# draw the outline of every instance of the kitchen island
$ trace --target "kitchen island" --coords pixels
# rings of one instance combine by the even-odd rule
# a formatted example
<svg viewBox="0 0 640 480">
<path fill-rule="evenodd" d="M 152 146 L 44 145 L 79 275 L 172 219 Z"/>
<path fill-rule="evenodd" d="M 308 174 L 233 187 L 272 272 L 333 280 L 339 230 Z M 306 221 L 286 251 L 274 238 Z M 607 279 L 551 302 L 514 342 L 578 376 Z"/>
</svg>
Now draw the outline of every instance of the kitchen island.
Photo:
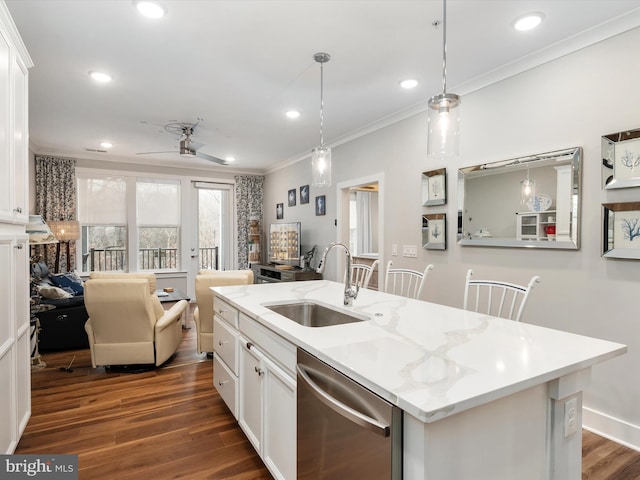
<svg viewBox="0 0 640 480">
<path fill-rule="evenodd" d="M 220 318 L 234 318 L 240 344 L 252 346 L 254 341 L 270 354 L 268 363 L 289 385 L 289 392 L 296 392 L 288 375 L 295 371 L 295 348 L 300 347 L 403 410 L 403 479 L 442 480 L 470 479 L 503 480 L 523 479 L 576 480 L 581 478 L 581 413 L 582 391 L 588 384 L 592 365 L 625 353 L 624 345 L 369 290 L 361 290 L 352 307 L 343 307 L 343 284 L 323 280 L 317 281 L 213 288 L 216 298 L 213 309 Z M 214 383 L 276 478 L 295 478 L 295 467 L 277 469 L 270 464 L 278 454 L 277 440 L 268 441 L 269 427 L 243 413 L 251 407 L 245 405 L 257 392 L 243 396 L 243 385 L 231 395 L 223 390 L 234 378 L 215 379 L 224 366 L 215 359 L 226 353 L 217 351 L 214 360 Z M 369 319 L 365 321 L 319 328 L 301 326 L 264 306 L 293 300 L 310 300 Z M 263 416 L 280 418 L 285 437 L 295 423 L 295 408 Z M 280 387 L 276 401 L 262 403 L 275 409 L 284 397 Z M 221 347 L 231 342 L 222 340 L 214 342 Z M 262 364 L 256 364 L 255 371 L 262 375 Z"/>
</svg>

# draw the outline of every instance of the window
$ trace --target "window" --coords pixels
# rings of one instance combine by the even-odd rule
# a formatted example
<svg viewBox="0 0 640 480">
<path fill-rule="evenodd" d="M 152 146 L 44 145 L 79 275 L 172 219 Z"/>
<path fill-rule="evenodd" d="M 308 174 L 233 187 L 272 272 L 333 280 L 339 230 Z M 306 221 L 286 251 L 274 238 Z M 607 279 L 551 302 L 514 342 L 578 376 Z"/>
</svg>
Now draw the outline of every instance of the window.
<svg viewBox="0 0 640 480">
<path fill-rule="evenodd" d="M 138 270 L 176 269 L 179 267 L 180 235 L 180 186 L 179 181 L 144 179 L 139 179 L 136 184 L 137 225 L 138 229 Z"/>
<path fill-rule="evenodd" d="M 103 178 L 78 178 L 78 216 L 81 226 L 81 251 L 79 256 L 83 271 L 127 270 L 127 256 L 126 180 L 122 178 L 105 177 Z"/>
<path fill-rule="evenodd" d="M 88 174 L 78 176 L 78 216 L 81 226 L 81 239 L 78 245 L 82 261 L 82 271 L 104 271 L 174 270 L 180 268 L 181 197 L 180 180 L 139 178 L 122 176 L 116 177 Z"/>
</svg>

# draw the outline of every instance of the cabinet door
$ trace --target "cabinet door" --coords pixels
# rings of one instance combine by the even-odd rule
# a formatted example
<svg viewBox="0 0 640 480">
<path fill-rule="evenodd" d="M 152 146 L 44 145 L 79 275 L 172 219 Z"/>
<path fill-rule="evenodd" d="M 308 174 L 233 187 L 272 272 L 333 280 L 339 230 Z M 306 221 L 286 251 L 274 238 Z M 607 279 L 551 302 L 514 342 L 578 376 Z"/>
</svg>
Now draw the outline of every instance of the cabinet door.
<svg viewBox="0 0 640 480">
<path fill-rule="evenodd" d="M 292 480 L 296 478 L 296 381 L 266 357 L 263 362 L 265 368 L 264 409 L 264 426 L 263 459 L 270 471 L 277 480 Z"/>
<path fill-rule="evenodd" d="M 28 222 L 28 114 L 28 69 L 16 55 L 12 68 L 13 84 L 13 90 L 12 101 L 14 102 L 13 131 L 10 139 L 13 143 L 13 190 L 12 209 L 16 221 L 24 223 Z"/>
<path fill-rule="evenodd" d="M 238 415 L 239 417 L 239 424 L 251 442 L 258 453 L 261 454 L 262 440 L 262 392 L 264 371 L 261 360 L 263 356 L 253 345 L 241 337 L 240 344 L 239 389 L 240 398 Z"/>
<path fill-rule="evenodd" d="M 12 181 L 12 160 L 10 148 L 10 115 L 11 111 L 10 106 L 10 75 L 11 55 L 9 42 L 1 30 L 0 33 L 0 220 L 13 221 L 12 192 L 13 192 Z"/>
</svg>

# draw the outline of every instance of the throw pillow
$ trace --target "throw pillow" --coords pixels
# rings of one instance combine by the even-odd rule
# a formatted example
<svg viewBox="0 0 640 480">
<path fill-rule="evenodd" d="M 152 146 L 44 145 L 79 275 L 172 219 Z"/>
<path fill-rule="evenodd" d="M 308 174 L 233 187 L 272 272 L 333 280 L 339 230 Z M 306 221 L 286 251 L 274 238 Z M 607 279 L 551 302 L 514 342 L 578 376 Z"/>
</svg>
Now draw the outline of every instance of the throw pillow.
<svg viewBox="0 0 640 480">
<path fill-rule="evenodd" d="M 43 298 L 48 299 L 53 299 L 70 298 L 74 296 L 60 288 L 53 286 L 46 286 L 40 285 L 42 286 L 38 286 L 38 292 Z"/>
<path fill-rule="evenodd" d="M 84 289 L 82 280 L 73 272 L 69 272 L 60 274 L 50 275 L 50 279 L 54 285 L 74 295 L 84 295 Z"/>
</svg>

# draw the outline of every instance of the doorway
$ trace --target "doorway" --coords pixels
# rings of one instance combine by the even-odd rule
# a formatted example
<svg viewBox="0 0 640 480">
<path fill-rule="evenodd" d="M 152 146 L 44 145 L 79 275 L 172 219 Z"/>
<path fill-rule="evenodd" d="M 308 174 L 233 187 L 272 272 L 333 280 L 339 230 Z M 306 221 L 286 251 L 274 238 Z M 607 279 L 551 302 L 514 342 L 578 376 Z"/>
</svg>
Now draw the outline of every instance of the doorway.
<svg viewBox="0 0 640 480">
<path fill-rule="evenodd" d="M 195 298 L 194 284 L 196 276 L 200 270 L 224 270 L 233 268 L 234 249 L 233 234 L 233 185 L 198 181 L 192 182 L 193 188 L 192 196 L 196 211 L 191 223 L 194 230 L 191 236 L 193 243 L 190 247 L 190 257 L 188 277 L 188 288 L 190 297 Z"/>
<path fill-rule="evenodd" d="M 379 260 L 378 272 L 384 271 L 380 266 L 384 265 L 384 172 L 371 175 L 339 183 L 337 187 L 337 219 L 338 225 L 337 240 L 349 246 L 355 259 L 364 258 L 369 261 Z M 338 267 L 338 279 L 344 275 L 344 262 L 339 262 Z"/>
</svg>

